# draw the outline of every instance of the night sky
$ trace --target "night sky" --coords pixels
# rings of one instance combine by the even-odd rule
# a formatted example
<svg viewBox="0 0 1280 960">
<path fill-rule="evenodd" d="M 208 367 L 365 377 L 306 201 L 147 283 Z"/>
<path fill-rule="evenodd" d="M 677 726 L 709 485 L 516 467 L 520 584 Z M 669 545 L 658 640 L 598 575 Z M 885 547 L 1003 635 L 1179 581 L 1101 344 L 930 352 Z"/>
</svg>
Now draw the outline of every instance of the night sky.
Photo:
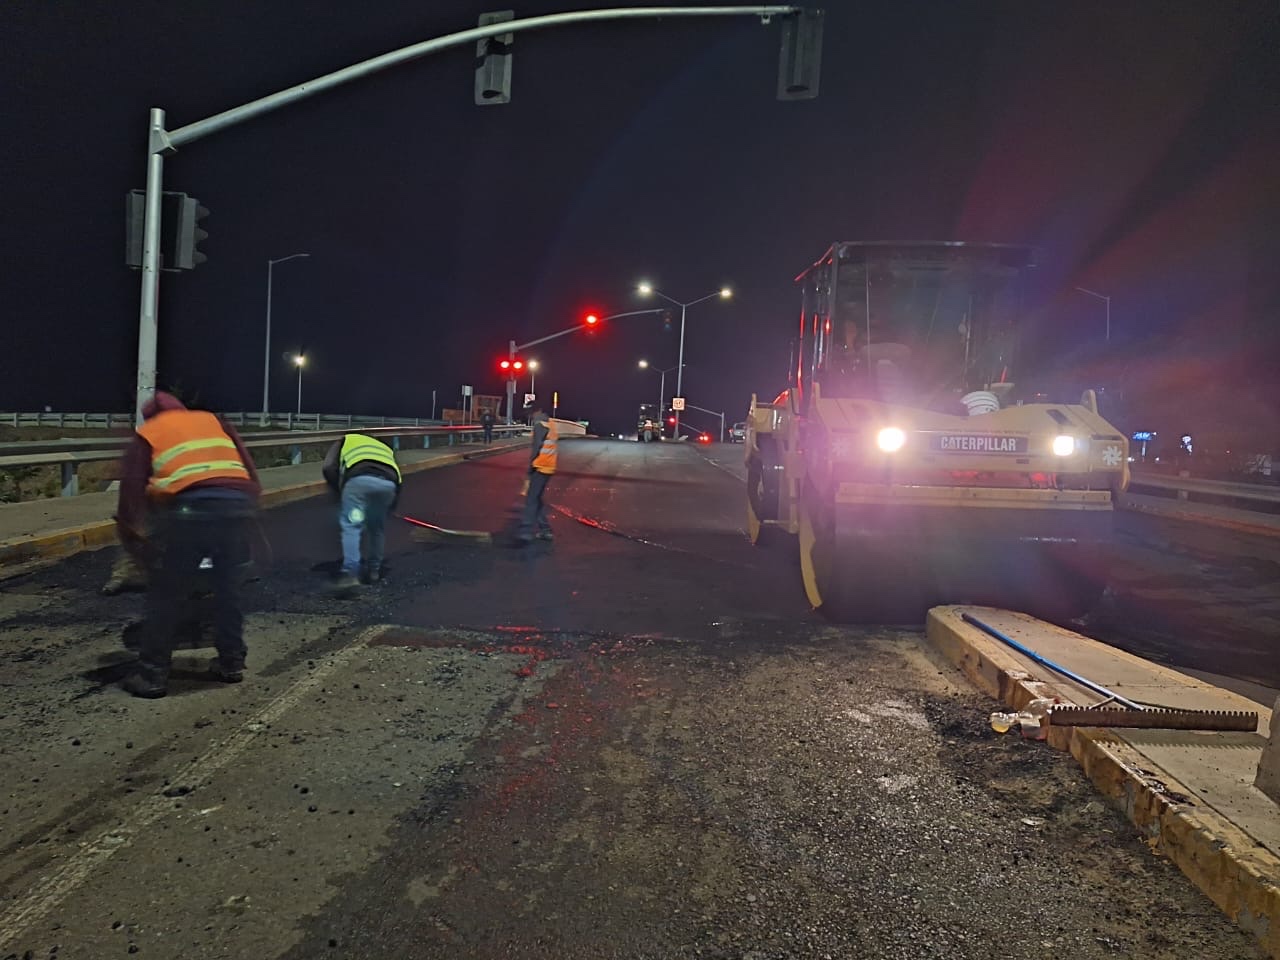
<svg viewBox="0 0 1280 960">
<path fill-rule="evenodd" d="M 474 106 L 472 46 L 408 64 L 193 143 L 166 162 L 166 188 L 196 195 L 209 210 L 206 265 L 161 279 L 160 383 L 218 410 L 260 409 L 267 259 L 309 252 L 311 257 L 275 267 L 272 408 L 292 409 L 297 381 L 283 353 L 306 348 L 305 410 L 427 416 L 434 388 L 442 405 L 455 405 L 461 383 L 500 393 L 496 362 L 509 338 L 529 340 L 572 324 L 589 310 L 610 313 L 650 306 L 632 292 L 641 278 L 683 301 L 732 285 L 734 299 L 689 310 L 685 395 L 740 420 L 753 391 L 772 397 L 782 385 L 799 299 L 791 279 L 837 239 L 960 240 L 1032 243 L 1041 250 L 1025 354 L 1041 376 L 1087 385 L 1122 378 L 1139 418 L 1167 416 L 1174 396 L 1244 416 L 1274 416 L 1280 391 L 1280 14 L 1275 3 L 828 2 L 821 94 L 817 101 L 775 101 L 779 27 L 746 20 L 627 22 L 522 34 L 516 37 L 512 104 Z M 472 26 L 489 3 L 407 0 L 187 3 L 11 0 L 0 9 L 3 165 L 3 410 L 131 410 L 135 368 L 139 275 L 123 265 L 124 193 L 144 184 L 147 108 L 164 107 L 171 129 L 393 48 Z M 639 317 L 539 347 L 539 395 L 559 390 L 562 415 L 589 419 L 603 431 L 634 427 L 637 404 L 657 400 L 658 376 L 635 365 L 675 366 L 678 329 Z M 1103 304 L 1071 289 L 1077 284 L 1112 295 L 1113 351 L 1103 350 Z M 527 3 L 517 16 L 559 11 L 573 4 Z"/>
</svg>

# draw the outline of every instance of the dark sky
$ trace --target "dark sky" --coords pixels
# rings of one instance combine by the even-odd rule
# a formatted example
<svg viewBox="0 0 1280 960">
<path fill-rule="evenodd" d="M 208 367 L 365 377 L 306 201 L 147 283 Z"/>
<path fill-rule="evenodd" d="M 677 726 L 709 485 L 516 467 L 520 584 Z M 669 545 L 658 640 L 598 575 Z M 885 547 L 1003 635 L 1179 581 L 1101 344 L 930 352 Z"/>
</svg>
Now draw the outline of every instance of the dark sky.
<svg viewBox="0 0 1280 960">
<path fill-rule="evenodd" d="M 731 284 L 732 303 L 709 302 L 689 311 L 685 392 L 692 402 L 741 418 L 752 390 L 772 396 L 781 386 L 799 300 L 791 278 L 837 239 L 946 239 L 1036 243 L 1042 252 L 1029 328 L 1048 373 L 1088 374 L 1102 336 L 1102 304 L 1071 290 L 1077 284 L 1111 294 L 1115 348 L 1145 357 L 1188 353 L 1223 377 L 1253 376 L 1275 394 L 1280 296 L 1280 15 L 1274 2 L 962 3 L 828 3 L 821 98 L 810 102 L 775 101 L 778 28 L 752 20 L 629 22 L 518 35 L 511 105 L 476 107 L 470 47 L 396 68 L 189 145 L 166 163 L 166 188 L 196 195 L 209 209 L 206 265 L 161 281 L 159 378 L 205 405 L 229 411 L 261 407 L 266 260 L 304 250 L 313 256 L 275 268 L 272 407 L 292 408 L 296 380 L 282 353 L 304 345 L 312 361 L 303 378 L 306 410 L 427 415 L 433 388 L 450 403 L 463 383 L 499 393 L 496 361 L 509 338 L 531 339 L 569 325 L 589 309 L 610 313 L 647 306 L 631 292 L 641 277 L 685 301 Z M 143 185 L 147 108 L 166 108 L 170 129 L 398 46 L 472 26 L 487 3 L 405 0 L 187 3 L 12 0 L 0 9 L 4 221 L 0 298 L 5 317 L 0 409 L 129 410 L 136 350 L 138 275 L 123 265 L 123 194 Z M 659 385 L 635 360 L 674 366 L 678 332 L 641 317 L 540 347 L 539 394 L 559 390 L 562 413 L 620 431 Z M 528 3 L 519 16 L 575 6 Z"/>
</svg>

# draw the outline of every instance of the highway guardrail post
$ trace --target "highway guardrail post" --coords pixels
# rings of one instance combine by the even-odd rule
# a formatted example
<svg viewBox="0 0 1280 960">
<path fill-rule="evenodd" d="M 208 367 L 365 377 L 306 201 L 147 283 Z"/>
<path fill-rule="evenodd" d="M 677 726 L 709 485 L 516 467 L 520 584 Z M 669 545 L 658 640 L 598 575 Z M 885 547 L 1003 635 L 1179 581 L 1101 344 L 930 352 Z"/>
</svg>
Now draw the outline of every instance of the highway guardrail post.
<svg viewBox="0 0 1280 960">
<path fill-rule="evenodd" d="M 65 497 L 78 495 L 79 491 L 78 472 L 78 463 L 74 462 L 65 462 L 61 464 L 61 495 Z"/>
</svg>

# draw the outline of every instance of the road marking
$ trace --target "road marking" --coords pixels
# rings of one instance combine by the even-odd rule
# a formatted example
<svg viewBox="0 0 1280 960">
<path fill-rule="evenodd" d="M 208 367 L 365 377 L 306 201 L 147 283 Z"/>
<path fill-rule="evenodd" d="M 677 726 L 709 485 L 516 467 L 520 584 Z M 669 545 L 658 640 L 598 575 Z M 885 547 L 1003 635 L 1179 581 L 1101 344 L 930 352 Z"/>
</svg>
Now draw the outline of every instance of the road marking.
<svg viewBox="0 0 1280 960">
<path fill-rule="evenodd" d="M 115 828 L 106 831 L 84 845 L 55 872 L 42 878 L 24 895 L 16 899 L 0 916 L 0 949 L 5 948 L 53 910 L 113 855 L 128 846 L 147 827 L 174 811 L 174 797 L 158 793 L 143 799 L 131 815 Z M 212 746 L 170 779 L 171 787 L 186 788 L 184 795 L 207 783 L 218 771 L 245 751 L 248 746 L 311 690 L 347 663 L 389 627 L 379 624 L 364 630 L 353 640 L 283 691 L 257 713 L 244 722 L 236 732 Z"/>
</svg>

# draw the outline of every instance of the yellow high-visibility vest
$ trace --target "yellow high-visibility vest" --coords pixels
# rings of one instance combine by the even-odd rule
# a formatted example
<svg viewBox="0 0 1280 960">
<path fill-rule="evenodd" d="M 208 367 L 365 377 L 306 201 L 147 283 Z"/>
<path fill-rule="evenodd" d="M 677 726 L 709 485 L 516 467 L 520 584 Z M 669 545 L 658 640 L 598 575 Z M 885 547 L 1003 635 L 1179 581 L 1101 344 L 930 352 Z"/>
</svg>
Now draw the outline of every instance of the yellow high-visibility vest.
<svg viewBox="0 0 1280 960">
<path fill-rule="evenodd" d="M 402 476 L 391 447 L 375 438 L 358 434 L 349 434 L 345 437 L 340 454 L 341 471 L 344 475 L 351 468 L 360 462 L 371 461 L 388 466 L 394 470 L 398 481 L 402 481 Z"/>
</svg>

